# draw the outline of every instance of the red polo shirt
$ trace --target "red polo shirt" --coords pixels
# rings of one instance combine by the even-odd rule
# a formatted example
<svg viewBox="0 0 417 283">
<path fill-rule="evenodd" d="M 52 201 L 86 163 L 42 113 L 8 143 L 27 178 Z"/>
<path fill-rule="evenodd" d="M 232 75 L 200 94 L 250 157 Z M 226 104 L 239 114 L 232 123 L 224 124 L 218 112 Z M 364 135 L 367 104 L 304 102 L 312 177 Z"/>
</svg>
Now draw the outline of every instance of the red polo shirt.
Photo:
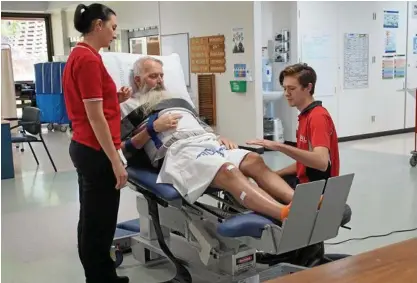
<svg viewBox="0 0 417 283">
<path fill-rule="evenodd" d="M 93 100 L 102 100 L 104 114 L 110 129 L 111 136 L 116 149 L 120 148 L 121 141 L 120 134 L 120 123 L 121 115 L 116 86 L 113 80 L 107 71 L 98 52 L 88 45 L 83 43 L 78 43 L 69 56 L 63 74 L 63 89 L 67 112 L 72 123 L 73 133 L 73 140 L 97 150 L 102 149 L 95 135 L 88 119 L 84 105 L 84 101 Z"/>
<path fill-rule="evenodd" d="M 339 175 L 340 162 L 339 158 L 338 139 L 335 127 L 332 119 L 327 110 L 323 107 L 321 101 L 316 101 L 311 104 L 304 110 L 300 114 L 298 119 L 299 123 L 296 135 L 297 137 L 297 147 L 300 149 L 312 151 L 316 147 L 325 147 L 329 149 L 330 160 L 328 168 L 326 172 L 322 172 L 316 169 L 310 168 L 297 161 L 297 176 L 301 183 L 303 183 L 325 179 Z"/>
</svg>

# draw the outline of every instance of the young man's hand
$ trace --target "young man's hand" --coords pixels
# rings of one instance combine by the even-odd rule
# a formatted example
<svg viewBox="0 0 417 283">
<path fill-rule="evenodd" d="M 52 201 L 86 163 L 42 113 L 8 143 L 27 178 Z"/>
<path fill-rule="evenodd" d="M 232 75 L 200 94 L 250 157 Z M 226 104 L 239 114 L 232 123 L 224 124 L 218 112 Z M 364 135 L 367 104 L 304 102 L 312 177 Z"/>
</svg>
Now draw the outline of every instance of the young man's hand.
<svg viewBox="0 0 417 283">
<path fill-rule="evenodd" d="M 256 139 L 245 142 L 249 145 L 256 145 L 261 146 L 268 149 L 276 151 L 280 149 L 279 148 L 280 143 L 277 143 L 279 142 L 263 139 Z"/>
</svg>

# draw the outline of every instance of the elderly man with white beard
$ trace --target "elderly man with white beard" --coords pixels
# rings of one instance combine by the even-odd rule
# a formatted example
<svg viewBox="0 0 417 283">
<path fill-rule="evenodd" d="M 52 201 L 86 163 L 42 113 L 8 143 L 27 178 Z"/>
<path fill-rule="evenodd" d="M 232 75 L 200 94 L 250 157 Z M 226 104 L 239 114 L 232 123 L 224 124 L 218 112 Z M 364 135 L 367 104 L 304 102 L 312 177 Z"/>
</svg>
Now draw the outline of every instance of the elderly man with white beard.
<svg viewBox="0 0 417 283">
<path fill-rule="evenodd" d="M 143 57 L 134 64 L 133 75 L 137 90 L 133 96 L 121 105 L 122 119 L 129 122 L 134 129 L 130 137 L 124 140 L 122 147 L 130 167 L 147 161 L 141 160 L 133 160 L 138 158 L 137 152 L 141 150 L 145 152 L 154 168 L 159 170 L 157 182 L 171 184 L 188 202 L 193 203 L 211 186 L 227 191 L 246 208 L 280 221 L 287 218 L 294 193 L 293 189 L 280 177 L 268 168 L 259 154 L 238 148 L 235 144 L 226 139 L 217 137 L 210 128 L 199 119 L 197 113 L 187 101 L 166 90 L 164 84 L 163 63 L 154 57 Z M 248 177 L 252 178 L 256 183 L 250 181 Z"/>
</svg>

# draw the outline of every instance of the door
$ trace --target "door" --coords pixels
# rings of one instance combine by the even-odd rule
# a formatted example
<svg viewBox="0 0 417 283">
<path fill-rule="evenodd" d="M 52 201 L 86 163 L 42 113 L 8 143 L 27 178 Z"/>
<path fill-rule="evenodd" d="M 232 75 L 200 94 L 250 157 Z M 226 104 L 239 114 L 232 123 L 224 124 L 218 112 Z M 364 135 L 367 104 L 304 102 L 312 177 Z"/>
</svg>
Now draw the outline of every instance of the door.
<svg viewBox="0 0 417 283">
<path fill-rule="evenodd" d="M 376 2 L 363 1 L 353 2 L 340 1 L 336 2 L 338 6 L 338 58 L 339 71 L 338 75 L 339 81 L 339 97 L 338 102 L 339 124 L 338 133 L 340 137 L 351 136 L 365 134 L 375 131 L 374 122 L 378 106 L 375 102 L 373 97 L 379 76 L 372 75 L 380 73 L 376 63 L 371 59 L 378 56 L 376 53 L 377 47 L 374 36 L 375 30 L 378 30 L 373 14 L 376 10 L 375 5 Z M 362 20 L 354 21 L 355 17 Z"/>
<path fill-rule="evenodd" d="M 407 48 L 407 2 L 403 1 L 375 1 L 374 4 L 376 8 L 376 22 L 379 29 L 374 38 L 379 52 L 376 59 L 377 66 L 383 69 L 383 74 L 379 73 L 380 77 L 376 90 L 373 94 L 373 101 L 378 107 L 376 111 L 375 132 L 380 132 L 394 130 L 404 129 L 404 118 L 406 98 L 404 88 L 406 81 L 405 77 Z M 378 72 L 373 73 L 378 74 Z"/>
<path fill-rule="evenodd" d="M 405 123 L 405 128 L 415 127 L 416 119 L 416 98 L 417 76 L 417 15 L 413 15 L 417 9 L 417 2 L 408 2 L 408 20 L 407 47 L 408 45 L 407 54 L 407 66 L 406 89 L 406 94 Z"/>
<path fill-rule="evenodd" d="M 147 38 L 145 37 L 142 37 L 138 38 L 130 38 L 129 41 L 129 49 L 130 53 L 135 54 L 140 54 L 147 55 Z"/>
</svg>

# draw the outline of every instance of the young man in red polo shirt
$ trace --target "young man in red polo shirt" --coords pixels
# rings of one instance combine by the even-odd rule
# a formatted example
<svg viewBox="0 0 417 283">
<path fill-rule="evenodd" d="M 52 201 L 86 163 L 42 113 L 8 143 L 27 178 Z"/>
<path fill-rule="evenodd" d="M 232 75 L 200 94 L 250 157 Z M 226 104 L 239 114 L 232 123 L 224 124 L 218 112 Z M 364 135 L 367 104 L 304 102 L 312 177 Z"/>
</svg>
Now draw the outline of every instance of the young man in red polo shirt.
<svg viewBox="0 0 417 283">
<path fill-rule="evenodd" d="M 266 140 L 255 140 L 247 143 L 250 144 L 259 145 L 272 150 L 279 151 L 293 158 L 296 162 L 285 168 L 276 172 L 295 190 L 297 184 L 310 182 L 318 180 L 326 180 L 331 177 L 338 176 L 340 163 L 339 158 L 338 139 L 335 127 L 331 117 L 320 101 L 315 101 L 313 97 L 317 78 L 316 73 L 313 68 L 304 64 L 296 64 L 287 67 L 280 73 L 279 82 L 283 86 L 288 103 L 292 107 L 296 107 L 300 113 L 298 117 L 298 128 L 296 133 L 297 143 L 297 147 L 290 146 L 278 142 Z M 316 254 L 324 252 L 324 248 L 323 243 L 317 243 L 306 248 L 305 253 Z M 351 219 L 351 210 L 349 206 L 345 204 L 345 209 L 341 225 L 342 226 L 346 225 Z M 270 255 L 264 257 L 268 259 Z"/>
<path fill-rule="evenodd" d="M 313 97 L 317 78 L 316 74 L 313 68 L 304 64 L 297 64 L 286 67 L 280 74 L 279 80 L 284 89 L 286 97 L 290 106 L 295 107 L 300 111 L 298 118 L 298 127 L 296 135 L 297 141 L 297 147 L 287 145 L 273 141 L 265 140 L 256 140 L 248 142 L 248 144 L 260 145 L 272 150 L 279 151 L 295 159 L 295 163 L 281 170 L 277 171 L 277 174 L 284 178 L 294 188 L 299 183 L 303 183 L 325 179 L 339 175 L 339 158 L 338 139 L 335 127 L 331 117 L 320 101 L 315 101 Z"/>
</svg>

